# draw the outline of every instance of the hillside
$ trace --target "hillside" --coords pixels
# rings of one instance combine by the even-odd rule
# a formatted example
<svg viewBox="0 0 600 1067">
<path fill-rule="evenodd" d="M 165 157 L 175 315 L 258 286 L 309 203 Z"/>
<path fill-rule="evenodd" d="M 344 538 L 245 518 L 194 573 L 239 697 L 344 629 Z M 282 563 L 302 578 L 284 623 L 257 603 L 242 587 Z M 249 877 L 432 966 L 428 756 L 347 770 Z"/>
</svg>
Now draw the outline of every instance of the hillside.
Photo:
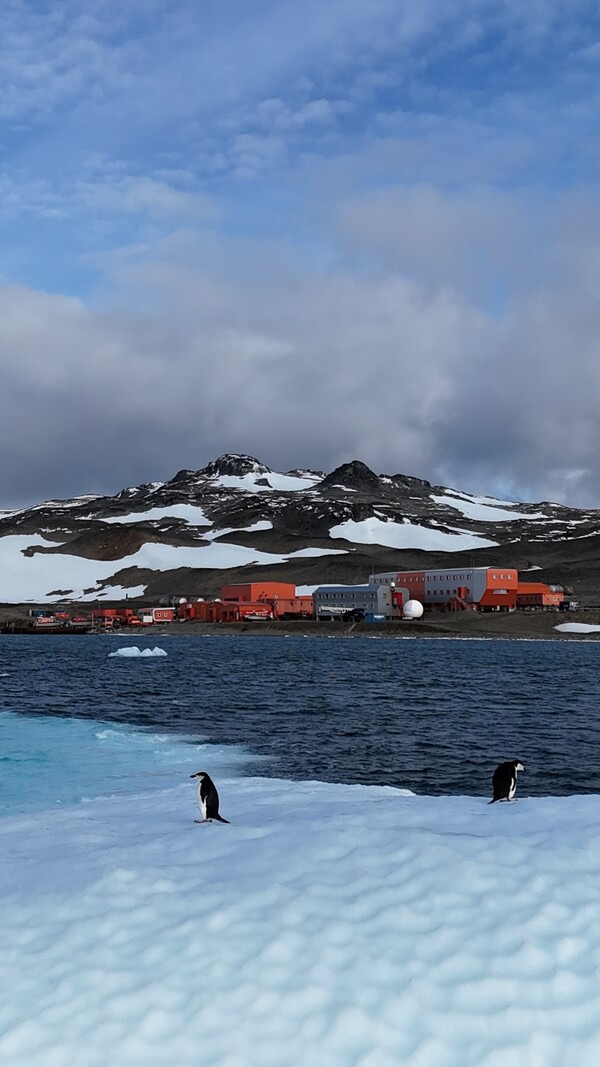
<svg viewBox="0 0 600 1067">
<path fill-rule="evenodd" d="M 134 599 L 215 594 L 224 582 L 275 578 L 307 585 L 366 581 L 371 570 L 410 569 L 417 567 L 502 564 L 532 573 L 530 577 L 573 587 L 582 604 L 597 603 L 600 580 L 600 511 L 572 509 L 552 502 L 523 504 L 468 494 L 402 474 L 377 475 L 360 461 L 350 461 L 328 474 L 315 470 L 274 471 L 250 456 L 226 454 L 198 470 L 181 470 L 168 482 L 154 482 L 120 491 L 114 496 L 83 496 L 66 501 L 52 500 L 16 511 L 0 512 L 0 603 L 48 602 L 66 598 L 84 601 Z"/>
</svg>

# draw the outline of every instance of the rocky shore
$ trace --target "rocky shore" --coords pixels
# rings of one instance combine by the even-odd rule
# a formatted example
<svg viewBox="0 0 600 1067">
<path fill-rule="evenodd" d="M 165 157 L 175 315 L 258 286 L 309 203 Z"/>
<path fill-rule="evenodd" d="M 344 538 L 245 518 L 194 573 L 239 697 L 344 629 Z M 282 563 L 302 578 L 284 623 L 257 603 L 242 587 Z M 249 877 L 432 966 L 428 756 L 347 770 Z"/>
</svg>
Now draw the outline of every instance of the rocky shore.
<svg viewBox="0 0 600 1067">
<path fill-rule="evenodd" d="M 556 626 L 568 623 L 600 626 L 600 608 L 577 612 L 530 612 L 496 613 L 464 612 L 458 613 L 428 612 L 422 620 L 390 622 L 383 624 L 373 624 L 361 622 L 317 622 L 312 620 L 213 624 L 185 621 L 131 631 L 120 631 L 130 636 L 207 635 L 239 634 L 245 636 L 311 636 L 426 638 L 518 639 L 523 640 L 600 640 L 600 631 L 583 633 L 558 631 Z M 27 606 L 8 605 L 0 608 L 0 630 L 4 631 L 12 623 L 19 625 L 27 622 Z"/>
</svg>

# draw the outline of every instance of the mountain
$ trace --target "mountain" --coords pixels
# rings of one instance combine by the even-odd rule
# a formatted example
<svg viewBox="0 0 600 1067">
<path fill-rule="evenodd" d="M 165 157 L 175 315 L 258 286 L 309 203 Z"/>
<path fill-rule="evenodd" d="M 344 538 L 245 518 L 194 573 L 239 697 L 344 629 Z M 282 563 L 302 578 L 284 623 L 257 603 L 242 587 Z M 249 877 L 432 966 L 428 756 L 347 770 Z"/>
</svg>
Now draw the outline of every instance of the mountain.
<svg viewBox="0 0 600 1067">
<path fill-rule="evenodd" d="M 595 603 L 600 575 L 600 511 L 574 509 L 555 503 L 524 504 L 476 496 L 402 474 L 378 475 L 357 459 L 327 473 L 313 470 L 273 471 L 253 457 L 227 453 L 198 470 L 181 470 L 168 482 L 155 482 L 125 489 L 113 496 L 83 496 L 70 500 L 50 500 L 21 510 L 0 512 L 0 603 L 54 601 L 63 598 L 92 601 L 217 594 L 222 584 L 261 578 L 293 581 L 300 585 L 367 581 L 371 570 L 412 569 L 418 567 L 500 564 L 514 566 L 538 579 L 573 587 L 581 602 Z"/>
</svg>

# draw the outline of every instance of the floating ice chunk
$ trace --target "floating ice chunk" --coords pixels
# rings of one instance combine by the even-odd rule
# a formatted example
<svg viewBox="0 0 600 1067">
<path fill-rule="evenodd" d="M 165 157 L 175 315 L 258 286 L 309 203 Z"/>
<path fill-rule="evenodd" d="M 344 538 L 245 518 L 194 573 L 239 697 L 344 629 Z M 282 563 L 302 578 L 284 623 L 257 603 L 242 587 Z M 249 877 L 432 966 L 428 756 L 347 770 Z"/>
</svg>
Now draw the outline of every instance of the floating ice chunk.
<svg viewBox="0 0 600 1067">
<path fill-rule="evenodd" d="M 158 647 L 152 649 L 146 648 L 142 650 L 136 646 L 120 648 L 110 653 L 109 658 L 113 657 L 130 658 L 146 658 L 167 656 L 167 652 Z"/>
</svg>

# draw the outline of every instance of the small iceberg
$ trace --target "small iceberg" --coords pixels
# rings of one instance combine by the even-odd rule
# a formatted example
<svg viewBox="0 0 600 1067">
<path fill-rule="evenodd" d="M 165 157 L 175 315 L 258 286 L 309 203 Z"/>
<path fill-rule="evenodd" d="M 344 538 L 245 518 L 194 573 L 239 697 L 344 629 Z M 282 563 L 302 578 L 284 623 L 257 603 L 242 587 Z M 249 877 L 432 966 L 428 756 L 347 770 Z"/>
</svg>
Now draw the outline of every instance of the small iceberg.
<svg viewBox="0 0 600 1067">
<path fill-rule="evenodd" d="M 142 650 L 138 646 L 120 648 L 113 652 L 109 653 L 109 658 L 113 657 L 128 658 L 137 658 L 141 657 L 146 658 L 167 656 L 167 652 L 158 647 L 152 649 L 146 648 Z"/>
</svg>

